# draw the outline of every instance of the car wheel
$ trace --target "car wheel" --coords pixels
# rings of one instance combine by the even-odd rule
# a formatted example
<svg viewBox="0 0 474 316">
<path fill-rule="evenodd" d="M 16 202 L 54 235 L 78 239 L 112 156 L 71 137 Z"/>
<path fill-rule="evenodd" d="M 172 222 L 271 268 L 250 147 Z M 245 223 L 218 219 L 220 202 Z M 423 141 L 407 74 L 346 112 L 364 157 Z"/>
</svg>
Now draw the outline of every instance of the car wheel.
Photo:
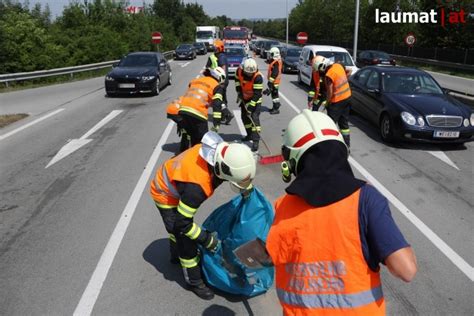
<svg viewBox="0 0 474 316">
<path fill-rule="evenodd" d="M 385 113 L 380 120 L 380 127 L 379 125 L 380 130 L 380 134 L 383 141 L 388 143 L 393 142 L 394 138 L 393 134 L 393 130 L 392 121 L 390 117 L 387 113 Z"/>
<path fill-rule="evenodd" d="M 160 81 L 159 77 L 157 77 L 155 86 L 153 92 L 154 95 L 159 95 L 160 91 Z"/>
<path fill-rule="evenodd" d="M 168 83 L 166 84 L 171 85 L 172 83 L 172 72 L 171 71 L 169 72 Z"/>
</svg>

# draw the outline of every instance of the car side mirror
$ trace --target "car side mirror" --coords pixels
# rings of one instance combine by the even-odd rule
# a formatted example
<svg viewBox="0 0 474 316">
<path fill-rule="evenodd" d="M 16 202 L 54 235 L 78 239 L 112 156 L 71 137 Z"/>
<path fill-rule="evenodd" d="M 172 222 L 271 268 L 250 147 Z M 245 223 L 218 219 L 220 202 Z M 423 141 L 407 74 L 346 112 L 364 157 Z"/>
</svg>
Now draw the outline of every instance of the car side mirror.
<svg viewBox="0 0 474 316">
<path fill-rule="evenodd" d="M 160 61 L 159 66 L 162 67 L 166 66 L 166 62 L 164 61 Z"/>
<path fill-rule="evenodd" d="M 377 88 L 373 88 L 375 89 L 369 89 L 367 90 L 368 92 L 373 94 L 378 95 L 380 94 L 380 90 Z"/>
<path fill-rule="evenodd" d="M 446 88 L 442 88 L 442 90 L 444 93 L 445 94 L 450 94 L 452 91 L 450 89 Z"/>
<path fill-rule="evenodd" d="M 112 65 L 112 69 L 113 68 L 117 67 L 119 63 L 115 62 L 117 63 L 113 63 Z"/>
</svg>

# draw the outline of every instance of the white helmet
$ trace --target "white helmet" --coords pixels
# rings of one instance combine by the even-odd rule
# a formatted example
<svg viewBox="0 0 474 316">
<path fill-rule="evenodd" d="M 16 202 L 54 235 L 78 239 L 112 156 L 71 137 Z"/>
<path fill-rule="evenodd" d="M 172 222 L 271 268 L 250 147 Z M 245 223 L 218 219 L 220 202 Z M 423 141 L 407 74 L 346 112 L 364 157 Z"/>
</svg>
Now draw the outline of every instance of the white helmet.
<svg viewBox="0 0 474 316">
<path fill-rule="evenodd" d="M 217 67 L 213 69 L 209 69 L 209 71 L 210 75 L 214 78 L 220 83 L 224 83 L 226 79 L 226 73 L 224 69 L 220 67 Z"/>
<path fill-rule="evenodd" d="M 251 185 L 256 173 L 256 162 L 250 149 L 248 146 L 242 144 L 234 143 L 220 142 L 216 149 L 214 160 L 215 161 L 214 168 L 214 172 L 218 178 L 229 181 L 232 184 L 241 189 L 246 189 Z"/>
<path fill-rule="evenodd" d="M 320 55 L 316 55 L 314 59 L 313 60 L 313 69 L 316 71 L 322 72 L 326 71 L 327 67 L 331 64 L 331 60 Z"/>
<path fill-rule="evenodd" d="M 333 120 L 328 116 L 322 112 L 312 111 L 308 109 L 305 109 L 290 121 L 288 127 L 285 131 L 283 137 L 282 155 L 291 172 L 296 175 L 298 164 L 300 159 L 309 148 L 321 142 L 332 140 L 338 140 L 346 146 L 342 136 Z"/>
<path fill-rule="evenodd" d="M 274 59 L 276 59 L 280 58 L 281 54 L 280 56 L 280 49 L 279 51 L 278 47 L 272 47 L 269 52 L 271 57 Z"/>
<path fill-rule="evenodd" d="M 251 75 L 257 72 L 258 68 L 257 63 L 254 58 L 246 58 L 243 64 L 243 71 L 248 74 Z"/>
</svg>

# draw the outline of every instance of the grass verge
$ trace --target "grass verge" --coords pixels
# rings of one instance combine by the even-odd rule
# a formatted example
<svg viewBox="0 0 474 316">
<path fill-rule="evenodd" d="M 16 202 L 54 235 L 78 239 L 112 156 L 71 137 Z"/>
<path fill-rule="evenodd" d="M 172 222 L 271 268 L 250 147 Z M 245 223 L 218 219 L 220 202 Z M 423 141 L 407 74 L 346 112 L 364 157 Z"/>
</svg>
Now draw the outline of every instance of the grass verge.
<svg viewBox="0 0 474 316">
<path fill-rule="evenodd" d="M 0 115 L 0 128 L 2 128 L 10 124 L 22 119 L 29 116 L 27 115 L 29 114 L 20 113 L 22 114 L 12 114 Z"/>
<path fill-rule="evenodd" d="M 0 93 L 9 92 L 27 89 L 40 87 L 63 83 L 71 82 L 76 81 L 94 78 L 104 76 L 112 69 L 110 68 L 103 68 L 105 69 L 94 70 L 77 73 L 70 75 L 71 74 L 57 76 L 34 79 L 24 81 L 12 82 L 9 83 L 8 87 L 4 84 L 0 84 Z"/>
</svg>

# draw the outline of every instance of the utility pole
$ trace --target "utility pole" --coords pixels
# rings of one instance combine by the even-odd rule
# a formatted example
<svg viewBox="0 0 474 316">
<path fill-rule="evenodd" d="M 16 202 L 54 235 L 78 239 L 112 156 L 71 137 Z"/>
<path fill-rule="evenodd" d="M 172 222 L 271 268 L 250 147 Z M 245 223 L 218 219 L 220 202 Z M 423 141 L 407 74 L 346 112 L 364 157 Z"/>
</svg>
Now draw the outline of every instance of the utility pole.
<svg viewBox="0 0 474 316">
<path fill-rule="evenodd" d="M 286 0 L 286 45 L 288 48 L 288 40 L 289 28 L 289 24 L 288 7 L 288 0 Z"/>
<path fill-rule="evenodd" d="M 355 17 L 354 36 L 353 55 L 354 62 L 356 61 L 357 55 L 358 36 L 359 18 L 359 9 L 360 1 L 358 0 L 356 0 L 356 13 Z"/>
</svg>

